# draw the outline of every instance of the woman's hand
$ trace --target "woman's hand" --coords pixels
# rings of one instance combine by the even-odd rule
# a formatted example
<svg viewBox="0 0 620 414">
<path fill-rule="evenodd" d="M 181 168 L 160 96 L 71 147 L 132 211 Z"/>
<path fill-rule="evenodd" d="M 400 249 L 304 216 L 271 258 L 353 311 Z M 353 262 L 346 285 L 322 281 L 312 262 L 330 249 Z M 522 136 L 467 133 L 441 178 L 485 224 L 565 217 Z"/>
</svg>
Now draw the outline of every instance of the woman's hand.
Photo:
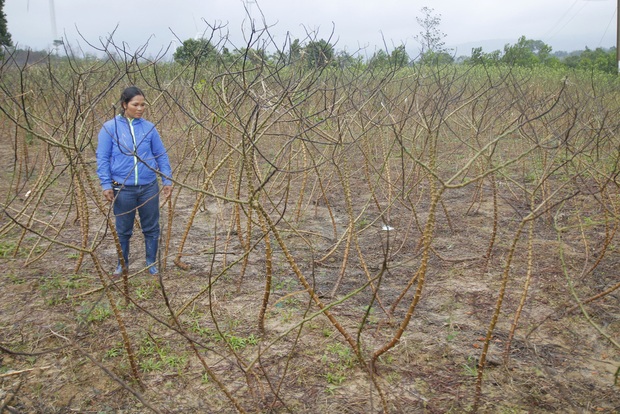
<svg viewBox="0 0 620 414">
<path fill-rule="evenodd" d="M 106 201 L 109 202 L 113 202 L 114 198 L 114 193 L 113 189 L 103 190 L 103 195 Z"/>
<path fill-rule="evenodd" d="M 163 190 L 162 190 L 164 198 L 165 199 L 167 199 L 171 196 L 172 192 L 172 186 L 168 185 L 164 186 L 163 185 Z"/>
</svg>

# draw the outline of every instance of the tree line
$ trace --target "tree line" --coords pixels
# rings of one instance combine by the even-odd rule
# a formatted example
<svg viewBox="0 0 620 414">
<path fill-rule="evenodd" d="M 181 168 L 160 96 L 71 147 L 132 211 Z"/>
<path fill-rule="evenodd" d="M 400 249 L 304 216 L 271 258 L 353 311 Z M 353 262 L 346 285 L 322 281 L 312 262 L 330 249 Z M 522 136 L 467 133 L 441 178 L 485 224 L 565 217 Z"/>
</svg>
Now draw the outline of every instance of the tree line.
<svg viewBox="0 0 620 414">
<path fill-rule="evenodd" d="M 617 72 L 616 47 L 605 49 L 600 47 L 581 51 L 552 53 L 552 47 L 540 40 L 533 40 L 523 36 L 514 44 L 505 44 L 504 49 L 486 53 L 481 47 L 472 49 L 471 56 L 457 58 L 447 49 L 432 49 L 422 50 L 418 56 L 411 58 L 404 45 L 397 46 L 391 51 L 380 49 L 367 58 L 360 55 L 353 55 L 345 51 L 338 51 L 324 39 L 311 41 L 303 47 L 297 38 L 290 45 L 288 52 L 279 51 L 272 54 L 260 49 L 240 49 L 231 51 L 226 48 L 218 51 L 207 39 L 189 39 L 176 49 L 173 57 L 176 62 L 183 64 L 193 62 L 201 64 L 216 60 L 222 62 L 231 63 L 250 60 L 255 63 L 259 61 L 268 62 L 300 63 L 311 68 L 334 67 L 346 67 L 366 65 L 374 68 L 389 67 L 405 67 L 417 64 L 438 65 L 454 64 L 496 66 L 503 65 L 529 68 L 540 67 L 579 69 L 590 71 L 599 71 L 613 74 Z"/>
<path fill-rule="evenodd" d="M 352 54 L 346 51 L 337 51 L 332 44 L 323 39 L 308 41 L 305 45 L 298 39 L 292 40 L 287 46 L 288 50 L 279 50 L 274 53 L 258 48 L 245 48 L 230 50 L 226 47 L 217 48 L 208 38 L 186 39 L 175 51 L 173 55 L 174 61 L 181 64 L 205 64 L 211 62 L 216 62 L 231 66 L 237 63 L 263 63 L 300 64 L 312 68 L 367 66 L 371 68 L 401 68 L 417 64 L 432 65 L 456 64 L 493 66 L 504 65 L 529 68 L 542 67 L 577 69 L 614 74 L 618 72 L 615 47 L 607 49 L 599 47 L 593 50 L 588 48 L 582 51 L 552 53 L 552 47 L 540 40 L 529 39 L 522 35 L 515 44 L 506 44 L 503 49 L 487 53 L 480 47 L 472 49 L 471 56 L 456 57 L 443 41 L 446 36 L 440 29 L 441 15 L 435 14 L 432 8 L 422 7 L 422 17 L 415 17 L 421 30 L 415 38 L 420 45 L 420 53 L 414 57 L 409 55 L 404 45 L 397 46 L 392 50 L 377 49 L 370 57 L 358 53 Z M 8 31 L 6 17 L 3 11 L 4 0 L 0 0 L 0 57 L 4 56 L 5 49 L 13 46 L 11 35 Z M 19 54 L 20 50 L 12 52 Z M 25 51 L 30 54 L 34 51 Z"/>
</svg>

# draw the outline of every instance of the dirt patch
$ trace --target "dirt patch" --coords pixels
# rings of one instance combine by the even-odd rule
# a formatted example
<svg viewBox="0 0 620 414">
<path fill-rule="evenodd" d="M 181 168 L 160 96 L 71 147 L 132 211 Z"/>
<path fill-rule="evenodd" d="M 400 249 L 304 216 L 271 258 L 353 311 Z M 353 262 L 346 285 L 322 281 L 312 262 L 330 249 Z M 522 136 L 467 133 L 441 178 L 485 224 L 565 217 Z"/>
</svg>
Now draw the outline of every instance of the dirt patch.
<svg viewBox="0 0 620 414">
<path fill-rule="evenodd" d="M 133 380 L 117 322 L 101 289 L 101 284 L 88 261 L 75 273 L 72 251 L 56 246 L 42 259 L 24 267 L 23 248 L 17 258 L 5 257 L 2 261 L 1 327 L 2 331 L 2 398 L 5 404 L 23 412 L 62 412 L 67 409 L 83 412 L 142 412 L 154 407 L 167 412 L 235 412 L 216 380 L 247 409 L 269 412 L 367 412 L 381 409 L 375 381 L 394 412 L 433 412 L 462 411 L 471 408 L 481 350 L 498 298 L 504 262 L 517 222 L 515 212 L 504 205 L 502 223 L 489 265 L 484 255 L 488 248 L 492 207 L 489 200 L 478 204 L 475 212 L 464 214 L 471 199 L 465 194 L 446 201 L 447 208 L 438 222 L 421 299 L 411 321 L 395 346 L 378 359 L 372 377 L 360 364 L 352 350 L 331 322 L 320 315 L 272 236 L 269 241 L 273 248 L 273 278 L 263 334 L 258 329 L 258 316 L 265 289 L 265 240 L 259 231 L 250 239 L 253 251 L 247 257 L 233 226 L 217 218 L 233 216 L 233 211 L 211 203 L 195 218 L 182 259 L 191 266 L 185 272 L 171 264 L 192 202 L 177 200 L 176 220 L 162 277 L 163 287 L 142 272 L 129 275 L 130 303 L 125 302 L 120 291 L 111 290 L 129 335 L 140 369 L 141 386 Z M 533 244 L 536 258 L 529 290 L 515 334 L 509 342 L 511 326 L 522 293 L 528 258 L 523 248 L 515 256 L 500 319 L 492 335 L 484 373 L 482 412 L 521 410 L 532 412 L 616 412 L 620 403 L 613 376 L 617 374 L 619 355 L 577 311 L 565 312 L 574 303 L 560 267 L 557 242 L 550 231 L 538 232 Z M 293 226 L 281 225 L 281 236 L 302 272 L 342 327 L 359 338 L 360 351 L 366 356 L 391 340 L 405 317 L 415 293 L 420 254 L 419 230 L 394 208 L 389 233 L 380 222 L 359 224 L 356 244 L 361 256 L 352 250 L 345 268 L 342 245 L 347 221 L 336 201 L 329 207 L 307 207 Z M 617 298 L 612 295 L 588 305 L 589 316 L 614 336 L 620 329 Z M 611 255 L 589 278 L 576 281 L 583 298 L 612 283 L 618 255 Z M 585 265 L 576 240 L 564 240 L 563 252 L 574 268 Z M 112 268 L 116 254 L 107 237 L 99 252 L 106 267 Z M 133 273 L 142 261 L 140 235 L 133 237 Z M 367 275 L 377 276 L 385 262 L 384 274 L 367 287 Z M 182 310 L 176 327 L 169 309 Z M 342 274 L 341 282 L 333 299 L 330 294 Z M 596 287 L 584 282 L 597 279 Z M 334 232 L 332 214 L 337 218 Z"/>
</svg>

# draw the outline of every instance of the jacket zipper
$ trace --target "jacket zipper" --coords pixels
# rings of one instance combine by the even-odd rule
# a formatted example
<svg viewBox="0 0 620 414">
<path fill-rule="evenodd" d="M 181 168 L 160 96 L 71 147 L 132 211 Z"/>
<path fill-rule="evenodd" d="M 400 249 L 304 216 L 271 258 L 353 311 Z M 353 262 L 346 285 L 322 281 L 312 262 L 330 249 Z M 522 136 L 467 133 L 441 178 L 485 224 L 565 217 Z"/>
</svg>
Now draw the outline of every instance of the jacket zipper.
<svg viewBox="0 0 620 414">
<path fill-rule="evenodd" d="M 137 146 L 134 129 L 133 126 L 133 119 L 129 120 L 128 120 L 130 132 L 132 137 L 134 152 L 133 150 L 134 168 L 134 185 L 137 186 L 138 184 L 138 165 L 137 150 Z"/>
</svg>

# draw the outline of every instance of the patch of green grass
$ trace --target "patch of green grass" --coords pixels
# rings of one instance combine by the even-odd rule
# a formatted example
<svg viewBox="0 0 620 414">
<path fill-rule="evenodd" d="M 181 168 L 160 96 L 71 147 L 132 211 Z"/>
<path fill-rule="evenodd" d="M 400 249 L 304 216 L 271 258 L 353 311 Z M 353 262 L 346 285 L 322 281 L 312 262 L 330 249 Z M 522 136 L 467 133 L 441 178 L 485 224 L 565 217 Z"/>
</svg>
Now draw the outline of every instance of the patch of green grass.
<svg viewBox="0 0 620 414">
<path fill-rule="evenodd" d="M 86 322 L 90 323 L 95 322 L 102 322 L 113 314 L 110 306 L 106 303 L 98 303 L 93 306 L 93 304 L 88 302 L 83 302 L 78 313 L 78 322 Z"/>
<path fill-rule="evenodd" d="M 124 348 L 120 345 L 116 345 L 108 350 L 105 355 L 105 359 L 110 359 L 118 357 L 122 355 L 123 353 Z"/>
<path fill-rule="evenodd" d="M 338 342 L 327 344 L 326 350 L 322 358 L 323 363 L 327 364 L 327 370 L 324 375 L 328 384 L 331 386 L 337 386 L 342 384 L 347 378 L 347 370 L 353 367 L 355 363 L 355 357 L 350 347 L 348 347 Z"/>
<path fill-rule="evenodd" d="M 325 375 L 328 384 L 335 385 L 340 385 L 346 380 L 346 376 L 341 372 L 335 371 L 337 372 L 327 372 Z"/>
<path fill-rule="evenodd" d="M 5 275 L 10 282 L 14 284 L 22 284 L 26 282 L 26 279 L 19 276 L 13 273 L 8 273 Z"/>
<path fill-rule="evenodd" d="M 209 328 L 201 326 L 200 322 L 198 320 L 194 319 L 189 324 L 188 330 L 201 336 L 207 338 L 209 338 L 213 336 L 213 330 Z"/>
<path fill-rule="evenodd" d="M 242 337 L 234 335 L 227 333 L 221 334 L 214 334 L 214 340 L 218 341 L 226 341 L 231 348 L 235 351 L 241 350 L 249 346 L 253 346 L 259 343 L 259 339 L 252 334 L 247 337 Z"/>
<path fill-rule="evenodd" d="M 140 359 L 140 367 L 143 372 L 149 372 L 169 370 L 176 370 L 180 372 L 182 368 L 186 365 L 188 358 L 186 354 L 175 354 L 173 350 L 168 343 L 164 343 L 154 339 L 148 334 L 140 343 L 139 348 L 137 353 Z"/>
<path fill-rule="evenodd" d="M 297 284 L 296 280 L 289 278 L 285 279 L 280 279 L 275 281 L 272 285 L 272 292 L 280 291 L 284 291 L 291 292 L 295 290 L 297 286 Z"/>
<path fill-rule="evenodd" d="M 369 219 L 365 217 L 362 217 L 355 223 L 358 230 L 360 230 L 366 227 L 370 224 L 370 220 Z"/>
<path fill-rule="evenodd" d="M 471 357 L 468 357 L 466 362 L 462 364 L 463 371 L 464 375 L 473 377 L 477 377 L 478 374 L 477 369 L 477 363 L 475 359 L 476 358 L 469 356 Z"/>
<path fill-rule="evenodd" d="M 4 242 L 0 242 L 0 257 L 2 258 L 6 258 L 12 256 L 14 253 L 16 248 L 16 244 L 14 242 L 10 241 L 2 241 Z"/>
<path fill-rule="evenodd" d="M 57 293 L 60 291 L 67 291 L 83 287 L 86 283 L 86 279 L 84 275 L 78 274 L 64 275 L 51 273 L 48 277 L 45 277 L 43 281 L 39 286 L 39 288 L 44 296 L 52 292 Z"/>
<path fill-rule="evenodd" d="M 343 364 L 345 367 L 349 368 L 353 366 L 355 362 L 355 357 L 352 352 L 350 347 L 344 345 L 338 342 L 332 344 L 328 344 L 326 349 L 328 353 L 336 356 L 339 363 Z"/>
<path fill-rule="evenodd" d="M 164 365 L 162 360 L 161 359 L 154 357 L 150 357 L 148 358 L 142 359 L 139 364 L 142 371 L 146 373 L 157 371 L 161 371 Z"/>
<path fill-rule="evenodd" d="M 112 310 L 108 304 L 99 304 L 94 307 L 92 311 L 88 314 L 87 319 L 88 322 L 101 322 L 103 321 L 112 315 Z"/>
<path fill-rule="evenodd" d="M 147 300 L 151 298 L 153 294 L 154 290 L 154 286 L 150 284 L 145 285 L 147 286 L 141 286 L 136 288 L 135 292 L 136 296 L 139 300 Z"/>
</svg>

